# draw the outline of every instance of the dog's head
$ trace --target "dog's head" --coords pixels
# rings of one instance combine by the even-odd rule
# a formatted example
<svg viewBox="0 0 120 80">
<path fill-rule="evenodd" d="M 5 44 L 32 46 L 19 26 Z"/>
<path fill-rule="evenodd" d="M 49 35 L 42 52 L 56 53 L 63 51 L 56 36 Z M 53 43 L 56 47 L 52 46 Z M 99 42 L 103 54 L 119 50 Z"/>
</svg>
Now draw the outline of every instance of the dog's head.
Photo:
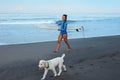
<svg viewBox="0 0 120 80">
<path fill-rule="evenodd" d="M 45 68 L 46 64 L 46 61 L 44 60 L 40 60 L 38 67 L 41 68 Z"/>
</svg>

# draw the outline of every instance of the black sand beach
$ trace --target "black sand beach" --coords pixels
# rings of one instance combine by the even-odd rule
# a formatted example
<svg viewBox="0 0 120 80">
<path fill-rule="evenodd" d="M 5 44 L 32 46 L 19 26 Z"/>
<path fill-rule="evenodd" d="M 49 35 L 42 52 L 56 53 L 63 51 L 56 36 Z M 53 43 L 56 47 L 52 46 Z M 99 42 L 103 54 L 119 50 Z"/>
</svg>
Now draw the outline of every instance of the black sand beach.
<svg viewBox="0 0 120 80">
<path fill-rule="evenodd" d="M 65 62 L 67 68 L 67 72 L 62 72 L 61 76 L 56 78 L 52 77 L 53 74 L 50 70 L 46 78 L 46 80 L 120 80 L 120 36 L 112 36 L 108 37 L 103 37 L 93 38 L 77 39 L 73 39 L 69 40 L 72 47 L 72 49 L 70 53 L 66 52 L 66 47 L 63 41 L 60 52 L 57 54 L 53 53 L 54 50 L 57 42 L 48 42 L 34 43 L 28 44 L 14 45 L 10 45 L 0 46 L 0 80 L 40 80 L 43 74 L 43 70 L 38 70 L 38 64 L 40 59 L 43 59 L 48 60 L 58 56 L 60 56 L 64 53 L 66 53 Z"/>
</svg>

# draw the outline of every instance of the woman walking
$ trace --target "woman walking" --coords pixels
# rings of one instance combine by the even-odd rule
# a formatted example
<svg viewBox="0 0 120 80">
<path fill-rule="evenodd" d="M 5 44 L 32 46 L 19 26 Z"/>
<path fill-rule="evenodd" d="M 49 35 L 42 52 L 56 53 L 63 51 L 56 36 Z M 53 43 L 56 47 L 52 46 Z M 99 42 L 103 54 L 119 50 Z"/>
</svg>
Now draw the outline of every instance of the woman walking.
<svg viewBox="0 0 120 80">
<path fill-rule="evenodd" d="M 55 53 L 58 53 L 60 48 L 62 39 L 64 39 L 65 44 L 66 42 L 67 47 L 67 51 L 70 51 L 71 49 L 70 45 L 68 41 L 67 28 L 67 15 L 65 14 L 63 14 L 62 19 L 62 21 L 57 24 L 60 26 L 59 32 L 60 30 L 60 33 L 58 37 L 58 43 L 56 48 Z"/>
</svg>

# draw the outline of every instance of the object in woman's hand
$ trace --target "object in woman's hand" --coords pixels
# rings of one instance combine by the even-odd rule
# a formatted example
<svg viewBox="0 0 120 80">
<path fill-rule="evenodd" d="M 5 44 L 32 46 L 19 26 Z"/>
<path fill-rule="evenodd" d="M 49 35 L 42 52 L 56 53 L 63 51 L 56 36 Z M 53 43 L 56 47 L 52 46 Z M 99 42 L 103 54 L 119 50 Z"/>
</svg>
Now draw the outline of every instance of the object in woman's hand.
<svg viewBox="0 0 120 80">
<path fill-rule="evenodd" d="M 80 32 L 78 31 L 80 30 L 76 29 L 77 32 Z"/>
</svg>

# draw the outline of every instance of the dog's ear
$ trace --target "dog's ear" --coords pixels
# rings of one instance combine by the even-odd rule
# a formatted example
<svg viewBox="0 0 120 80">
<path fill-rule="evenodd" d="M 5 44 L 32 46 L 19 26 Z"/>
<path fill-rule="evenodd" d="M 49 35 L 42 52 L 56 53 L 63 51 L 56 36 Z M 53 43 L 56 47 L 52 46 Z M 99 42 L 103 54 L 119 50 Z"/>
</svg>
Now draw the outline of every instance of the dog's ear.
<svg viewBox="0 0 120 80">
<path fill-rule="evenodd" d="M 46 60 L 42 61 L 42 63 L 45 67 L 46 65 L 46 61 L 44 61 Z"/>
</svg>

